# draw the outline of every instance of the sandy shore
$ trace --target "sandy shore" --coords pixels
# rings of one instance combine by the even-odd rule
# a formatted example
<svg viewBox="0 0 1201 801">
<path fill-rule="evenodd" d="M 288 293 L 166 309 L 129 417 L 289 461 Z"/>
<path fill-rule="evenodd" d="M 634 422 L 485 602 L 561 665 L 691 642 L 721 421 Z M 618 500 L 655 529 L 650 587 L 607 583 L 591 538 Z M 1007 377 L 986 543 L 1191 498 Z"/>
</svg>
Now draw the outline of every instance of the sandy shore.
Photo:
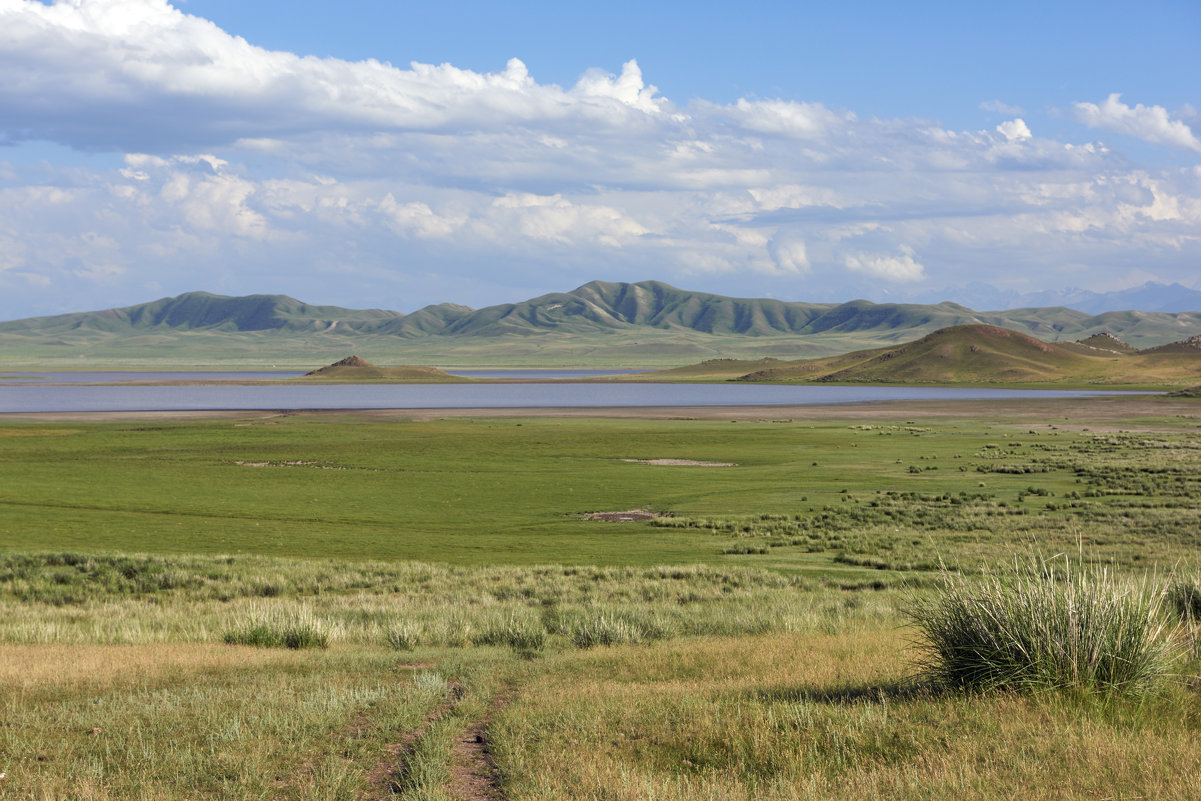
<svg viewBox="0 0 1201 801">
<path fill-rule="evenodd" d="M 333 410 L 173 411 L 1 413 L 0 421 L 148 421 L 203 420 L 259 421 L 300 416 L 316 419 L 428 420 L 446 418 L 595 418 L 668 420 L 673 419 L 751 421 L 785 421 L 838 419 L 859 420 L 907 420 L 938 417 L 998 418 L 1050 422 L 1071 426 L 1073 420 L 1114 424 L 1138 418 L 1173 416 L 1195 418 L 1201 425 L 1201 400 L 1148 395 L 1131 395 L 1036 399 L 895 401 L 821 405 L 750 406 L 588 407 Z"/>
</svg>

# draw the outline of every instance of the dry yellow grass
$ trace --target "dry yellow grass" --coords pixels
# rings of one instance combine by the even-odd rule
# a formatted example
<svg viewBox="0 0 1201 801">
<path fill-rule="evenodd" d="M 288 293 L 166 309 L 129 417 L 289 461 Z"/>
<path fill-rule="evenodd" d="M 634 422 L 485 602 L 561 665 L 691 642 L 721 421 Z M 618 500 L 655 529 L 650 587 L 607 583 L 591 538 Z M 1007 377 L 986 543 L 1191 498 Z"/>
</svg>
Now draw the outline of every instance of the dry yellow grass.
<svg viewBox="0 0 1201 801">
<path fill-rule="evenodd" d="M 219 671 L 263 666 L 297 660 L 297 655 L 291 652 L 208 644 L 179 643 L 132 645 L 70 645 L 58 644 L 0 645 L 0 688 L 22 690 L 68 684 L 110 685 L 117 682 L 128 681 L 131 677 L 150 678 L 166 674 L 177 676 L 192 671 Z"/>
<path fill-rule="evenodd" d="M 905 684 L 911 663 L 906 635 L 892 628 L 844 635 L 784 635 L 671 643 L 651 648 L 613 648 L 568 658 L 528 686 L 501 719 L 494 739 L 514 797 L 537 799 L 856 799 L 1137 798 L 1194 799 L 1201 796 L 1201 745 L 1195 736 L 1201 711 L 1196 694 L 1182 689 L 1146 708 L 1057 695 L 1042 696 L 935 694 Z"/>
</svg>

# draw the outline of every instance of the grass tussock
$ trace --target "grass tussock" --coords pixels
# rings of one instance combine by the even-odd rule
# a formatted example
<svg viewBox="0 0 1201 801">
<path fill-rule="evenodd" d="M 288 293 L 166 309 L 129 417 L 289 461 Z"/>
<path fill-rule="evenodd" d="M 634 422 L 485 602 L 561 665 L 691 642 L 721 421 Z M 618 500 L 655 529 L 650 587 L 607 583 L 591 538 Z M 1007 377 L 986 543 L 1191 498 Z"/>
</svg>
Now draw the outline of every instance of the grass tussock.
<svg viewBox="0 0 1201 801">
<path fill-rule="evenodd" d="M 1173 659 L 1176 645 L 1163 610 L 1164 592 L 1148 577 L 1137 579 L 1116 576 L 1107 569 L 1076 564 L 1065 558 L 1046 560 L 1034 558 L 1005 572 L 986 573 L 980 580 L 947 573 L 942 592 L 914 601 L 907 614 L 921 631 L 922 673 L 940 685 L 987 691 L 1002 689 L 1032 691 L 1066 688 L 1109 694 L 1140 695 L 1158 687 Z"/>
<path fill-rule="evenodd" d="M 275 648 L 301 649 L 326 648 L 329 643 L 329 636 L 323 623 L 309 611 L 302 609 L 284 613 L 273 610 L 262 611 L 253 618 L 242 623 L 224 634 L 223 641 L 228 644 Z"/>
</svg>

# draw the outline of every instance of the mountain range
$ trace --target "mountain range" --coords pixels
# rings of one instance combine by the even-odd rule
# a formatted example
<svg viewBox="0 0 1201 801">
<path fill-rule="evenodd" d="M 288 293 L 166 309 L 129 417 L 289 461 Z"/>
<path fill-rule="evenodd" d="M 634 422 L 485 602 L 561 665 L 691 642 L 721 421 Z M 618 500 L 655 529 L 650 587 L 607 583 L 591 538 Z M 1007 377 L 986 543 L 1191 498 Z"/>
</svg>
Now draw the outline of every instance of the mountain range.
<svg viewBox="0 0 1201 801">
<path fill-rule="evenodd" d="M 949 296 L 964 304 L 977 308 L 993 309 L 1060 306 L 1095 315 L 1114 310 L 1139 310 L 1149 312 L 1180 312 L 1201 310 L 1201 291 L 1188 288 L 1178 283 L 1167 284 L 1147 282 L 1142 285 L 1121 290 L 1100 293 L 1079 288 L 1034 292 L 1020 292 L 999 289 L 988 284 L 976 283 L 945 290 L 941 297 L 923 296 L 908 299 L 910 302 L 937 301 Z"/>
<path fill-rule="evenodd" d="M 930 304 L 873 303 L 862 300 L 839 303 L 812 303 L 732 297 L 684 290 L 660 282 L 618 283 L 594 281 L 568 292 L 549 293 L 529 300 L 474 309 L 450 303 L 428 306 L 410 314 L 378 309 L 359 310 L 308 304 L 283 295 L 222 296 L 198 291 L 128 307 L 0 322 L 0 360 L 11 364 L 24 358 L 151 359 L 218 361 L 328 360 L 328 356 L 368 350 L 377 363 L 654 363 L 687 362 L 691 356 L 823 356 L 875 345 L 899 343 L 951 326 L 985 325 L 1014 330 L 1047 341 L 1072 341 L 1101 333 L 1114 335 L 1140 349 L 1162 345 L 1201 333 L 1201 312 L 1111 311 L 1096 315 L 1060 306 L 981 312 L 950 302 Z"/>
</svg>

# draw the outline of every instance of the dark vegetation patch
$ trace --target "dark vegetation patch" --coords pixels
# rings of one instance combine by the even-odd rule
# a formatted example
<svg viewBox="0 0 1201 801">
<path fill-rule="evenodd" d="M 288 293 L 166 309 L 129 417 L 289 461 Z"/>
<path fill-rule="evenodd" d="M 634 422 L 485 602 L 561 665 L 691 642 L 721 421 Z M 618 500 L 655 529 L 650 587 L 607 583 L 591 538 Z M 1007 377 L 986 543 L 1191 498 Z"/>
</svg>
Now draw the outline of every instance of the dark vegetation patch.
<svg viewBox="0 0 1201 801">
<path fill-rule="evenodd" d="M 1068 440 L 990 443 L 960 460 L 955 473 L 1030 477 L 1025 486 L 998 491 L 983 480 L 980 491 L 934 492 L 887 490 L 845 493 L 841 501 L 794 514 L 666 517 L 651 522 L 652 526 L 701 530 L 734 540 L 722 552 L 728 555 L 833 551 L 837 563 L 884 570 L 931 571 L 947 566 L 972 569 L 1011 556 L 1015 548 L 1034 544 L 1063 551 L 1086 547 L 1093 559 L 1134 567 L 1197 562 L 1201 535 L 1201 510 L 1194 499 L 1201 497 L 1201 443 L 1189 436 L 1109 433 Z M 906 473 L 921 473 L 937 467 L 910 464 Z"/>
</svg>

